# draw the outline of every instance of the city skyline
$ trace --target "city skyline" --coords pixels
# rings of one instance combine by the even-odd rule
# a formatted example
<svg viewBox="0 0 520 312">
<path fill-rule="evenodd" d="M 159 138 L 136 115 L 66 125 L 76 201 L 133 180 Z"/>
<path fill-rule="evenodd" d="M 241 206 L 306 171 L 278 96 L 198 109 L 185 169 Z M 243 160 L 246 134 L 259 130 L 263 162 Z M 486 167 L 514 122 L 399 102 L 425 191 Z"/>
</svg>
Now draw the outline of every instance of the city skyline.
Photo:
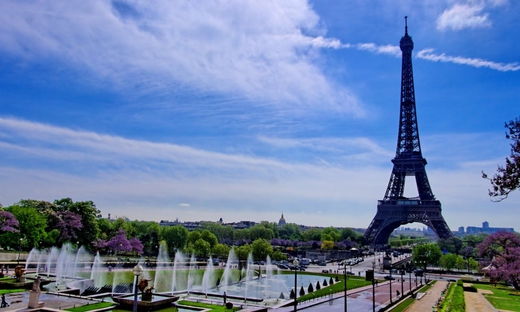
<svg viewBox="0 0 520 312">
<path fill-rule="evenodd" d="M 153 4 L 142 1 L 3 2 L 0 17 L 0 109 L 0 204 L 6 207 L 22 199 L 52 200 L 69 197 L 76 201 L 92 200 L 102 213 L 156 221 L 178 218 L 182 220 L 278 220 L 282 212 L 294 223 L 316 226 L 367 228 L 385 192 L 395 153 L 398 126 L 401 56 L 398 43 L 404 32 L 404 15 L 408 16 L 408 30 L 414 41 L 413 61 L 418 123 L 422 149 L 432 190 L 442 205 L 442 214 L 453 232 L 462 224 L 478 224 L 484 219 L 498 227 L 520 228 L 520 221 L 512 219 L 520 202 L 517 191 L 501 203 L 492 203 L 486 192 L 490 183 L 481 177 L 481 170 L 491 175 L 510 153 L 503 123 L 518 117 L 520 60 L 516 52 L 520 46 L 517 16 L 520 4 L 505 0 L 414 2 L 357 1 L 334 3 L 297 0 L 285 1 L 218 2 L 158 1 Z"/>
</svg>

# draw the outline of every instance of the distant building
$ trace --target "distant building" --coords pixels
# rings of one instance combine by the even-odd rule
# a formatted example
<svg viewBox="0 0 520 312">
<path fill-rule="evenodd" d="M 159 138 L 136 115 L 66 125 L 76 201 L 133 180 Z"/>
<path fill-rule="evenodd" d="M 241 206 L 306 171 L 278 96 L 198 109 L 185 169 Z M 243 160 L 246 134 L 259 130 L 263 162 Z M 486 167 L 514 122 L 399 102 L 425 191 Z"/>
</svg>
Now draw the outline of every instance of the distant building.
<svg viewBox="0 0 520 312">
<path fill-rule="evenodd" d="M 286 221 L 284 217 L 283 212 L 281 216 L 281 217 L 278 222 L 278 226 L 280 227 L 285 225 L 286 223 Z"/>
<path fill-rule="evenodd" d="M 471 234 L 478 234 L 483 233 L 490 234 L 503 231 L 506 232 L 514 232 L 514 228 L 507 228 L 489 227 L 489 222 L 485 221 L 482 223 L 482 227 L 468 226 L 465 233 L 466 235 Z M 459 227 L 459 231 L 460 233 L 460 229 Z"/>
<path fill-rule="evenodd" d="M 208 221 L 191 221 L 181 222 L 177 219 L 174 221 L 165 220 L 161 220 L 159 223 L 160 226 L 174 226 L 179 225 L 191 231 L 201 228 L 203 223 L 215 223 L 220 224 L 226 226 L 231 226 L 235 229 L 246 229 L 253 226 L 257 223 L 253 221 L 244 221 L 228 223 L 224 223 L 221 217 L 218 222 Z"/>
</svg>

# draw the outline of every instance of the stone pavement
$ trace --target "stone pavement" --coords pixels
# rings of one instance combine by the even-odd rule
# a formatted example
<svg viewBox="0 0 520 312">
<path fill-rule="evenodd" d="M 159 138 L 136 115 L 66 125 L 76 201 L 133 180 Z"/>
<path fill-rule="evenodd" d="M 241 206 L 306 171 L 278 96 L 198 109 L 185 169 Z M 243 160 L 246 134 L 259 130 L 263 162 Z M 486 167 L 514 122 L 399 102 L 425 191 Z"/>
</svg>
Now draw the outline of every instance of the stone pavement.
<svg viewBox="0 0 520 312">
<path fill-rule="evenodd" d="M 92 303 L 96 301 L 82 299 L 75 296 L 71 296 L 63 295 L 59 296 L 53 295 L 49 295 L 42 291 L 39 302 L 40 301 L 44 302 L 44 307 L 46 311 L 60 311 L 64 309 L 71 308 L 78 306 L 84 305 L 87 303 Z M 30 311 L 35 309 L 28 309 L 28 302 L 29 292 L 23 292 L 21 293 L 14 293 L 6 294 L 6 300 L 10 305 L 9 307 L 0 309 L 0 311 L 4 312 L 11 311 Z"/>
<path fill-rule="evenodd" d="M 407 312 L 421 312 L 432 311 L 432 307 L 436 306 L 438 300 L 441 296 L 441 292 L 445 290 L 448 283 L 446 281 L 442 281 L 438 280 L 431 288 L 427 290 L 425 295 L 419 300 L 414 301 L 414 303 L 408 307 Z"/>
<path fill-rule="evenodd" d="M 474 312 L 498 312 L 491 304 L 483 295 L 483 293 L 492 293 L 491 291 L 479 289 L 477 293 L 473 292 L 464 292 L 464 296 L 466 305 L 466 310 Z M 465 287 L 473 285 L 470 283 L 464 283 Z"/>
</svg>

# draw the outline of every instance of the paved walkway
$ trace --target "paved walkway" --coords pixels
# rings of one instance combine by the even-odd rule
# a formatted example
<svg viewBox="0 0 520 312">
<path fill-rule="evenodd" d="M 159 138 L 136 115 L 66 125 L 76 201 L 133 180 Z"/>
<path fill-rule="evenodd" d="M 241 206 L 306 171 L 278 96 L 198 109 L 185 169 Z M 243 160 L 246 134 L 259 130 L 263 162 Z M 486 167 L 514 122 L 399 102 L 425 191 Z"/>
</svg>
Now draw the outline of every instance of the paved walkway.
<svg viewBox="0 0 520 312">
<path fill-rule="evenodd" d="M 492 293 L 491 291 L 487 290 L 478 289 L 478 293 L 472 292 L 464 292 L 464 296 L 466 305 L 466 310 L 474 312 L 498 312 L 491 304 L 483 295 L 483 293 Z M 465 287 L 473 285 L 470 283 L 464 283 Z"/>
<path fill-rule="evenodd" d="M 445 281 L 437 281 L 431 288 L 427 290 L 425 295 L 419 300 L 414 301 L 414 303 L 407 308 L 406 312 L 419 312 L 432 311 L 432 307 L 435 306 L 438 300 L 441 296 L 441 292 L 445 290 L 448 283 Z M 472 309 L 468 311 L 473 311 Z"/>
</svg>

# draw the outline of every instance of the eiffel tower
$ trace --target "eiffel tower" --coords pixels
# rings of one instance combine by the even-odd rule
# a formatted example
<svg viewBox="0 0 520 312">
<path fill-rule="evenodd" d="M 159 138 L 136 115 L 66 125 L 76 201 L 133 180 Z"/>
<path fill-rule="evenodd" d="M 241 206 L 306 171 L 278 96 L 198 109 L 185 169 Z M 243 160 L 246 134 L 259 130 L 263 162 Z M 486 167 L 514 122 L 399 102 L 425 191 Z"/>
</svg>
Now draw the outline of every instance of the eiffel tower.
<svg viewBox="0 0 520 312">
<path fill-rule="evenodd" d="M 402 52 L 402 73 L 399 130 L 397 144 L 396 155 L 392 162 L 394 164 L 389 183 L 383 200 L 378 201 L 377 213 L 365 233 L 366 242 L 373 245 L 380 245 L 387 244 L 390 234 L 401 225 L 416 222 L 424 224 L 434 231 L 439 238 L 445 239 L 453 236 L 441 213 L 441 202 L 436 200 L 431 189 L 425 169 L 427 162 L 422 155 L 420 144 L 416 111 L 412 65 L 412 51 L 414 45 L 412 39 L 408 34 L 407 17 L 405 17 L 405 34 L 400 41 L 400 48 Z M 403 197 L 406 176 L 414 176 L 418 192 L 418 197 L 410 198 Z"/>
</svg>

